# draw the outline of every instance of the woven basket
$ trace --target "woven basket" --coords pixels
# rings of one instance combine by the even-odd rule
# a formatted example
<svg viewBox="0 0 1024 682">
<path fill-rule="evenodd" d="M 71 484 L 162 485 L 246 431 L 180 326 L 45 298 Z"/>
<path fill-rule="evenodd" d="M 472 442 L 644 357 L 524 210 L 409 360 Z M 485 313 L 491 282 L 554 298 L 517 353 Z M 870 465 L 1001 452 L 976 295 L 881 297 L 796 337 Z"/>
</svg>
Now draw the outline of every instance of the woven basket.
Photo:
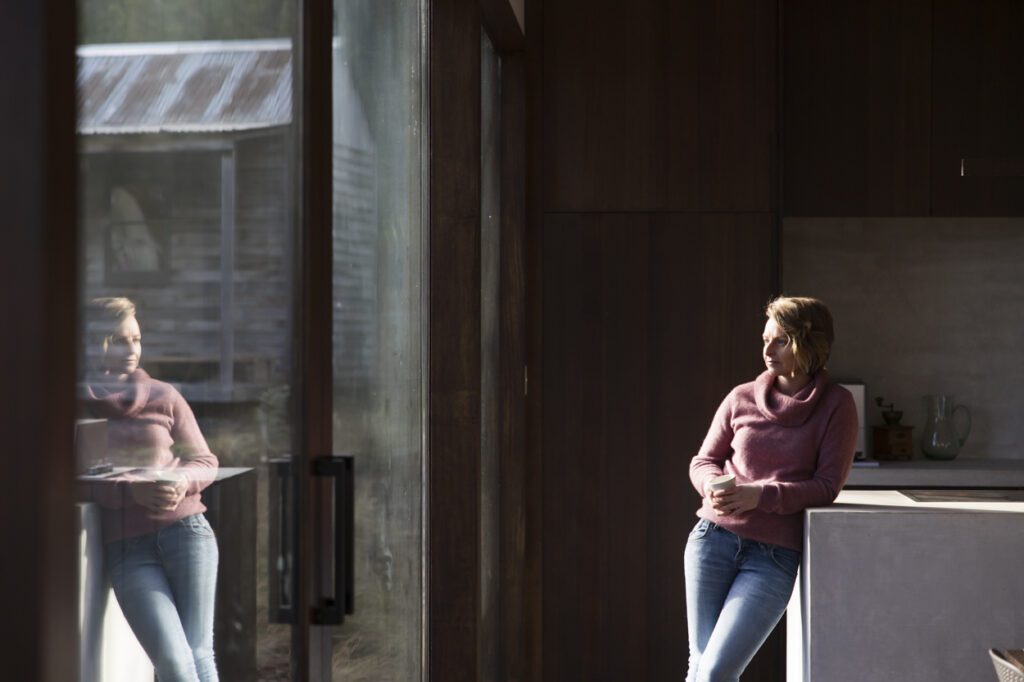
<svg viewBox="0 0 1024 682">
<path fill-rule="evenodd" d="M 989 653 L 996 671 L 998 678 L 1000 682 L 1024 682 L 1024 673 L 1015 666 L 1005 659 L 1000 651 L 995 649 L 990 649 Z"/>
</svg>

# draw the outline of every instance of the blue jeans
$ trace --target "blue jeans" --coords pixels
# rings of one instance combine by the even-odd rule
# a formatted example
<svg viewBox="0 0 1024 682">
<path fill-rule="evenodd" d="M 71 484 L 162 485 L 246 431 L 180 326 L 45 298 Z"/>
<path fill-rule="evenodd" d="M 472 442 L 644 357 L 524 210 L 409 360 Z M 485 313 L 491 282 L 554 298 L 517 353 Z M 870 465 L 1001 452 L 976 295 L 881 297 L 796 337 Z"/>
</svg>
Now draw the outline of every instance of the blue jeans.
<svg viewBox="0 0 1024 682">
<path fill-rule="evenodd" d="M 153 664 L 160 682 L 216 682 L 218 677 L 214 661 L 213 629 L 218 549 L 213 530 L 201 513 L 182 519 L 156 532 L 111 543 L 105 549 L 106 564 L 116 598 L 128 623 Z"/>
<path fill-rule="evenodd" d="M 736 682 L 783 615 L 791 596 L 802 554 L 793 550 L 742 538 L 702 518 L 690 533 L 685 550 L 685 574 L 689 651 L 689 669 L 686 682 Z"/>
</svg>

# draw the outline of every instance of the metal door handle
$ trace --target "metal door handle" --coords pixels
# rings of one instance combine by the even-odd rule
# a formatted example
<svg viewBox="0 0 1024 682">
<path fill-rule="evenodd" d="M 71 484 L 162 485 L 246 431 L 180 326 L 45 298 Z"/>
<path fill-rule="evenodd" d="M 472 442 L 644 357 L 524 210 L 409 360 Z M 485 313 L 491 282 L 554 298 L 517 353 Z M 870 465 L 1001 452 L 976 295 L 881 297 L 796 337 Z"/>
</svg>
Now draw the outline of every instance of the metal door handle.
<svg viewBox="0 0 1024 682">
<path fill-rule="evenodd" d="M 313 622 L 319 625 L 341 625 L 344 621 L 344 616 L 354 614 L 354 457 L 350 455 L 336 455 L 314 460 L 313 471 L 315 476 L 334 477 L 334 593 L 332 598 L 322 597 L 320 606 L 313 610 Z"/>
<path fill-rule="evenodd" d="M 268 547 L 269 623 L 292 624 L 296 622 L 295 617 L 296 574 L 295 569 L 295 526 L 294 493 L 295 487 L 293 463 L 290 457 L 273 458 L 268 462 L 269 484 L 269 532 Z"/>
</svg>

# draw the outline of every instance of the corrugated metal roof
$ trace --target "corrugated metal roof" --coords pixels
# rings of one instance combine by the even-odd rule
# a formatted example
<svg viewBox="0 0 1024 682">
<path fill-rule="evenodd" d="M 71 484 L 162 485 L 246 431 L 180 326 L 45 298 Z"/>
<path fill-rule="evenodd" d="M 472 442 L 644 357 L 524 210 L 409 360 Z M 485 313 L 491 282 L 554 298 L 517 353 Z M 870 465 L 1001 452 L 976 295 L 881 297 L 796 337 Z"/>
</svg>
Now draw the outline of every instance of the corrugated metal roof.
<svg viewBox="0 0 1024 682">
<path fill-rule="evenodd" d="M 169 43 L 83 46 L 78 49 L 79 132 L 86 135 L 104 135 L 178 132 L 228 132 L 259 129 L 291 123 L 292 77 L 291 41 L 287 40 L 263 40 L 183 43 Z"/>
</svg>

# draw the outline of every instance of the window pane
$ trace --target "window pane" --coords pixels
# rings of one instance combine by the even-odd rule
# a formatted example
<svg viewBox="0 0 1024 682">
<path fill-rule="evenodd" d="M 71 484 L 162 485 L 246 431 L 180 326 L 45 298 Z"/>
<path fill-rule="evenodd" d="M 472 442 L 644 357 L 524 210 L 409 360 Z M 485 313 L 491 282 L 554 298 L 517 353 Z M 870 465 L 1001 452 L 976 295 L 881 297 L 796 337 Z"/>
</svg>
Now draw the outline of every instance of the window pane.
<svg viewBox="0 0 1024 682">
<path fill-rule="evenodd" d="M 423 459 L 421 345 L 421 246 L 426 240 L 421 226 L 420 3 L 414 0 L 335 0 L 334 107 L 334 452 L 355 454 L 355 612 L 338 631 L 334 660 L 335 680 L 405 682 L 420 679 L 422 648 L 422 551 L 421 516 Z"/>
</svg>

